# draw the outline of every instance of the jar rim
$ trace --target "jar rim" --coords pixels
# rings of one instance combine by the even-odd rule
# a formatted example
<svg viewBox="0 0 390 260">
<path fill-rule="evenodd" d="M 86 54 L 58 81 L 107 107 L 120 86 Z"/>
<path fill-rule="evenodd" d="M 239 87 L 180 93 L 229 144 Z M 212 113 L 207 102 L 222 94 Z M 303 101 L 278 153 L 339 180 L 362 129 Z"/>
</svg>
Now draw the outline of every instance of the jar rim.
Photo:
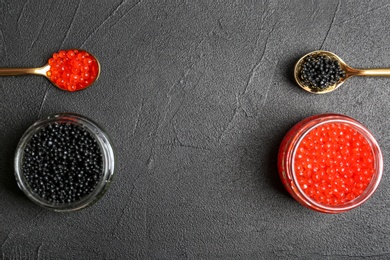
<svg viewBox="0 0 390 260">
<path fill-rule="evenodd" d="M 366 127 L 356 120 L 350 117 L 339 114 L 322 114 L 307 118 L 298 123 L 304 122 L 303 123 L 299 130 L 294 134 L 292 136 L 291 146 L 292 150 L 288 155 L 290 162 L 287 167 L 291 174 L 289 175 L 294 185 L 293 190 L 301 201 L 302 200 L 311 208 L 318 211 L 330 213 L 336 213 L 348 211 L 362 204 L 371 197 L 379 185 L 383 171 L 383 157 L 379 145 L 374 137 Z M 372 176 L 373 176 L 369 184 L 359 196 L 352 200 L 339 205 L 331 205 L 320 203 L 308 196 L 303 190 L 301 186 L 298 182 L 296 173 L 294 168 L 296 155 L 299 146 L 306 135 L 316 128 L 329 123 L 336 123 L 347 124 L 354 129 L 359 132 L 368 143 L 371 148 L 371 151 L 374 157 L 374 167 L 375 171 Z"/>
<path fill-rule="evenodd" d="M 39 120 L 32 124 L 24 133 L 20 139 L 15 154 L 14 165 L 16 181 L 20 189 L 24 192 L 27 197 L 35 203 L 41 206 L 55 211 L 62 212 L 75 211 L 91 205 L 101 198 L 108 188 L 113 176 L 115 161 L 113 149 L 110 141 L 108 137 L 101 127 L 97 125 L 94 121 L 78 114 L 70 113 L 58 113 Z M 92 192 L 89 193 L 79 200 L 69 203 L 52 203 L 34 193 L 31 189 L 28 182 L 23 174 L 23 167 L 24 151 L 26 146 L 30 141 L 33 135 L 45 127 L 54 123 L 69 123 L 81 127 L 89 133 L 98 143 L 102 157 L 102 167 L 101 178 Z"/>
</svg>

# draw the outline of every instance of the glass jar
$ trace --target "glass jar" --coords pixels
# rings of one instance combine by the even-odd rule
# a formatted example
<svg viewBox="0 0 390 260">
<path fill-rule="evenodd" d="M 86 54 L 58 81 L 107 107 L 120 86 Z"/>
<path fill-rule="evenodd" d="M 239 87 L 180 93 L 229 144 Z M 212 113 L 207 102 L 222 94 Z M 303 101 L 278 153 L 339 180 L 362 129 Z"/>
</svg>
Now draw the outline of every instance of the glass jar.
<svg viewBox="0 0 390 260">
<path fill-rule="evenodd" d="M 371 133 L 359 122 L 349 117 L 339 114 L 321 114 L 304 119 L 291 128 L 282 141 L 278 156 L 278 167 L 280 176 L 284 186 L 294 199 L 308 208 L 325 213 L 341 213 L 352 209 L 364 203 L 374 192 L 378 186 L 382 176 L 383 166 L 383 158 L 379 145 Z"/>
<path fill-rule="evenodd" d="M 78 210 L 88 206 L 99 200 L 108 188 L 113 176 L 115 163 L 113 150 L 110 142 L 107 136 L 101 128 L 94 122 L 80 115 L 67 113 L 63 113 L 50 116 L 36 122 L 31 126 L 27 130 L 21 138 L 16 151 L 14 163 L 16 179 L 19 187 L 27 196 L 31 200 L 35 203 L 43 207 L 60 212 L 66 212 Z M 98 157 L 100 163 L 96 174 L 100 174 L 99 178 L 96 178 L 96 183 L 79 199 L 74 201 L 58 202 L 51 201 L 35 192 L 34 193 L 33 184 L 28 179 L 23 165 L 26 154 L 26 149 L 34 136 L 46 129 L 55 125 L 69 125 L 79 130 L 89 138 L 99 152 Z M 53 169 L 49 172 L 45 170 L 44 175 L 42 169 L 42 174 L 46 177 L 39 177 L 42 182 L 54 176 L 46 176 L 51 174 L 55 174 Z M 62 162 L 65 166 L 60 166 L 52 163 L 51 167 L 56 169 L 64 167 L 74 159 L 68 160 L 66 156 Z M 59 187 L 64 187 L 64 182 L 69 183 L 68 179 L 70 174 L 63 176 L 61 181 L 57 181 Z M 79 158 L 78 163 L 89 160 L 90 157 Z M 45 137 L 41 137 L 42 143 L 46 144 L 52 140 L 45 140 Z M 74 173 L 81 179 L 83 176 L 82 172 Z M 43 160 L 38 153 L 36 161 Z M 75 185 L 82 185 L 81 181 Z M 38 176 L 41 172 L 36 172 Z M 84 154 L 82 149 L 80 153 Z M 40 146 L 43 144 L 37 144 Z"/>
</svg>

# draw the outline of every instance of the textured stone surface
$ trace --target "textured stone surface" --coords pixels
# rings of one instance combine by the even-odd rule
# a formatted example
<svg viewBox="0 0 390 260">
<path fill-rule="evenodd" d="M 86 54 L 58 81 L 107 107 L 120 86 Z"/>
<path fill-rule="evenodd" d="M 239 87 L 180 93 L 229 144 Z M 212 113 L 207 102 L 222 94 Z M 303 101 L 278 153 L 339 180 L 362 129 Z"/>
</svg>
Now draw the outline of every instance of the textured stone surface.
<svg viewBox="0 0 390 260">
<path fill-rule="evenodd" d="M 55 88 L 45 78 L 34 76 L 0 78 L 0 254 L 3 259 L 272 259 L 278 258 L 301 259 L 345 259 L 371 257 L 378 259 L 390 258 L 390 180 L 387 168 L 390 163 L 389 114 L 390 78 L 352 78 L 336 91 L 328 95 L 316 96 L 299 89 L 292 79 L 293 64 L 302 55 L 312 50 L 325 49 L 336 53 L 352 66 L 361 67 L 390 66 L 389 2 L 385 1 L 122 1 L 69 1 L 3 0 L 0 4 L 0 67 L 42 66 L 52 53 L 62 48 L 80 48 L 88 50 L 99 58 L 103 69 L 100 78 L 93 87 L 78 93 L 67 93 Z M 276 157 L 279 143 L 289 128 L 298 121 L 310 115 L 327 112 L 343 113 L 360 121 L 371 130 L 382 148 L 385 160 L 385 173 L 378 190 L 368 202 L 353 211 L 337 215 L 326 215 L 310 211 L 296 203 L 284 190 L 277 174 Z M 18 140 L 27 127 L 39 118 L 58 112 L 76 112 L 97 121 L 111 136 L 117 156 L 116 176 L 110 189 L 98 203 L 80 212 L 60 214 L 42 209 L 28 200 L 17 187 L 13 174 L 13 157 Z"/>
</svg>

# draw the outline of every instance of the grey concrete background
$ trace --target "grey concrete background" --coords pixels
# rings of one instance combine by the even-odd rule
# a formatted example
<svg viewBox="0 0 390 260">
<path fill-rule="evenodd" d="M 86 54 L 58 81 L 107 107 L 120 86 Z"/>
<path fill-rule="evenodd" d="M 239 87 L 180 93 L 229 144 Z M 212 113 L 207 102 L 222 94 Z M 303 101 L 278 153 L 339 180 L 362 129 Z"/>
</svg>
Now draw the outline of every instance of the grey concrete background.
<svg viewBox="0 0 390 260">
<path fill-rule="evenodd" d="M 305 53 L 319 49 L 333 51 L 354 67 L 390 67 L 390 3 L 386 1 L 155 1 L 148 0 L 71 1 L 1 0 L 0 5 L 0 67 L 43 66 L 52 53 L 60 49 L 83 48 L 96 55 L 102 64 L 101 78 L 93 87 L 78 93 L 67 93 L 53 87 L 47 79 L 38 76 L 0 77 L 0 256 L 4 259 L 329 259 L 390 259 L 390 201 L 389 152 L 390 78 L 351 78 L 338 90 L 328 95 L 318 96 L 307 93 L 297 87 L 292 78 L 292 69 L 295 61 Z M 330 215 L 313 212 L 301 206 L 284 191 L 278 176 L 276 160 L 279 143 L 290 127 L 307 116 L 327 112 L 342 113 L 359 120 L 369 128 L 380 143 L 384 156 L 385 170 L 381 184 L 372 198 L 359 208 L 344 214 Z M 13 158 L 16 145 L 25 129 L 38 119 L 57 112 L 74 112 L 89 117 L 102 125 L 113 140 L 117 158 L 116 176 L 110 189 L 100 201 L 91 207 L 75 213 L 59 214 L 40 208 L 28 200 L 18 189 L 13 174 Z"/>
</svg>

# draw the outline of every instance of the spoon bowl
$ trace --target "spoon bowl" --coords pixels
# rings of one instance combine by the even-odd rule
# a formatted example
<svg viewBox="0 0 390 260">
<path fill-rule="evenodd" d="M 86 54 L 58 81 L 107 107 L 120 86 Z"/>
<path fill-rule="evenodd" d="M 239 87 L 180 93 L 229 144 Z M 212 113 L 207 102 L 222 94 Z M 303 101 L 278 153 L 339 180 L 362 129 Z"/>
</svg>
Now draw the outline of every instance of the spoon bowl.
<svg viewBox="0 0 390 260">
<path fill-rule="evenodd" d="M 353 76 L 369 76 L 386 77 L 390 77 L 390 68 L 381 68 L 363 69 L 359 69 L 353 68 L 347 65 L 340 57 L 333 53 L 328 51 L 321 50 L 317 50 L 309 53 L 300 58 L 295 65 L 294 70 L 294 76 L 297 83 L 301 88 L 311 93 L 316 94 L 323 94 L 331 92 L 335 90 L 341 86 L 347 79 Z M 345 72 L 345 76 L 341 77 L 337 82 L 324 88 L 318 88 L 310 86 L 301 78 L 302 67 L 305 62 L 305 59 L 309 56 L 325 56 L 329 58 L 334 61 L 338 62 L 341 69 Z"/>
<path fill-rule="evenodd" d="M 91 60 L 94 64 L 96 72 L 95 71 L 93 77 L 88 82 L 84 80 L 85 85 L 81 86 L 78 88 L 74 86 L 68 88 L 64 86 L 60 86 L 54 79 L 52 71 L 52 67 L 49 63 L 53 63 L 50 60 L 54 58 L 54 57 L 58 58 L 59 53 L 63 52 L 68 53 L 65 51 L 61 51 L 58 53 L 53 54 L 53 58 L 50 58 L 48 64 L 42 67 L 34 68 L 0 68 L 0 76 L 8 76 L 31 75 L 37 75 L 44 76 L 54 85 L 58 88 L 65 91 L 73 92 L 83 90 L 89 87 L 99 78 L 101 69 L 100 63 L 96 57 L 90 53 L 82 50 L 72 49 L 71 51 L 78 53 L 86 53 Z M 60 72 L 64 72 L 66 68 L 56 64 L 56 68 L 53 68 L 53 70 L 59 70 Z M 69 73 L 69 77 L 74 77 L 69 79 L 69 83 L 75 83 L 75 78 L 74 74 Z M 81 70 L 77 71 L 74 67 L 67 70 L 72 70 L 78 72 L 76 73 L 81 73 Z M 88 72 L 89 69 L 83 68 L 83 70 Z M 83 67 L 85 67 L 84 64 L 77 64 Z M 63 57 L 65 59 L 69 60 L 69 58 Z M 62 54 L 62 56 L 67 54 Z M 59 77 L 61 80 L 61 75 Z M 62 79 L 67 80 L 63 78 L 62 78 Z"/>
<path fill-rule="evenodd" d="M 339 57 L 335 54 L 331 52 L 319 50 L 320 51 L 314 51 L 307 54 L 300 58 L 295 65 L 294 70 L 294 76 L 297 83 L 300 87 L 307 91 L 311 93 L 318 94 L 323 94 L 331 92 L 335 90 L 342 85 L 349 76 L 351 76 L 346 73 L 346 77 L 341 78 L 338 82 L 323 89 L 310 87 L 302 80 L 301 75 L 302 66 L 304 63 L 306 58 L 310 56 L 315 56 L 322 55 L 328 57 L 333 60 L 337 60 L 340 64 L 340 68 L 346 72 L 348 71 L 350 67 Z"/>
</svg>

